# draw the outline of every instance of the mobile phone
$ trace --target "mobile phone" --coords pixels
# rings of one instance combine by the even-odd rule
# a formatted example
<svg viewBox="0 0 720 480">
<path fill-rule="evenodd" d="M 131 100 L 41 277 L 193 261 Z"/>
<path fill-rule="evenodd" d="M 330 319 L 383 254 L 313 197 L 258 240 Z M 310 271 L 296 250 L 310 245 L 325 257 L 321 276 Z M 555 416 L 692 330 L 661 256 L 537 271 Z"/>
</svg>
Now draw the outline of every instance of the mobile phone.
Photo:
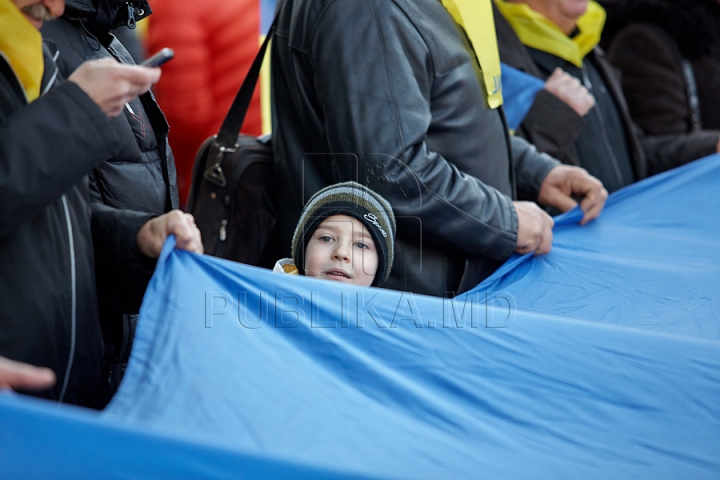
<svg viewBox="0 0 720 480">
<path fill-rule="evenodd" d="M 162 65 L 174 57 L 174 51 L 169 48 L 164 48 L 158 52 L 141 63 L 141 66 L 152 67 L 158 67 Z"/>
</svg>

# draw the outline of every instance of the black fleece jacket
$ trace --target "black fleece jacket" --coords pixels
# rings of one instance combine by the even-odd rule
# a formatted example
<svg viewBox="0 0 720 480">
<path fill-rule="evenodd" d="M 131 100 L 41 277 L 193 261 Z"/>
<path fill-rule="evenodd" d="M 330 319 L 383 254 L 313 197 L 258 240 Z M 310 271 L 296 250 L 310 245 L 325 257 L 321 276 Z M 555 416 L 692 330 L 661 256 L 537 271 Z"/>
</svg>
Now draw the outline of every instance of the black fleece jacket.
<svg viewBox="0 0 720 480">
<path fill-rule="evenodd" d="M 122 115 L 112 120 L 112 128 L 118 132 L 122 141 L 119 150 L 94 169 L 90 177 L 92 200 L 120 209 L 128 209 L 161 214 L 178 207 L 178 195 L 174 159 L 167 140 L 168 124 L 152 94 L 149 92 L 129 102 Z M 67 0 L 65 13 L 59 20 L 45 23 L 42 29 L 43 38 L 52 42 L 57 46 L 58 54 L 56 61 L 62 75 L 66 78 L 82 63 L 87 60 L 111 58 L 124 63 L 134 63 L 131 56 L 120 42 L 109 32 L 112 27 L 129 22 L 128 9 L 132 10 L 134 20 L 149 16 L 150 10 L 145 1 L 132 2 L 113 0 Z"/>
<path fill-rule="evenodd" d="M 134 279 L 133 271 L 140 272 L 135 240 L 138 229 L 151 215 L 127 211 L 121 212 L 105 206 L 89 204 L 87 174 L 103 160 L 114 155 L 120 149 L 120 141 L 108 118 L 75 83 L 65 82 L 28 105 L 17 78 L 4 57 L 0 54 L 0 286 L 0 355 L 53 369 L 58 380 L 54 388 L 38 395 L 80 405 L 91 405 L 97 387 L 102 351 L 94 277 L 94 247 L 127 282 Z M 47 51 L 43 92 L 56 79 L 56 70 Z M 93 239 L 113 238 L 113 245 L 93 245 Z"/>
</svg>

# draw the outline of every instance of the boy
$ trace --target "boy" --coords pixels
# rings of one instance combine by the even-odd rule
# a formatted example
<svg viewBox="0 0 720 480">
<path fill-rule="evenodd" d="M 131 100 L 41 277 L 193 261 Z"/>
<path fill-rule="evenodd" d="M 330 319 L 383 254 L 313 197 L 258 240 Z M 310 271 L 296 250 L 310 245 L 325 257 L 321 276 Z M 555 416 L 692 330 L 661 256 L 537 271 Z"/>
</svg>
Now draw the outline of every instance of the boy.
<svg viewBox="0 0 720 480">
<path fill-rule="evenodd" d="M 317 192 L 308 202 L 304 208 L 294 234 L 292 244 L 292 258 L 283 259 L 277 262 L 274 271 L 292 274 L 298 274 L 363 286 L 379 286 L 388 278 L 392 265 L 394 253 L 395 220 L 392 208 L 386 200 L 371 190 L 355 182 L 346 182 L 327 187 Z"/>
</svg>

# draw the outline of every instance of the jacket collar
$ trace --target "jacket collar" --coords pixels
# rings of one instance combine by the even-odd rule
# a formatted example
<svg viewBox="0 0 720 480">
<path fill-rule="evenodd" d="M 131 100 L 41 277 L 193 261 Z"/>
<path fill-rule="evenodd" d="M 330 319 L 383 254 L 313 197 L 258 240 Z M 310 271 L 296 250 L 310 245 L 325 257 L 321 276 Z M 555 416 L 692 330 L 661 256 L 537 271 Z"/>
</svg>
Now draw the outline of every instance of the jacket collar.
<svg viewBox="0 0 720 480">
<path fill-rule="evenodd" d="M 134 29 L 135 22 L 150 15 L 151 10 L 147 0 L 66 0 L 66 9 L 63 16 L 69 19 L 80 21 L 91 34 L 98 36 L 106 34 L 112 29 L 124 25 Z"/>
</svg>

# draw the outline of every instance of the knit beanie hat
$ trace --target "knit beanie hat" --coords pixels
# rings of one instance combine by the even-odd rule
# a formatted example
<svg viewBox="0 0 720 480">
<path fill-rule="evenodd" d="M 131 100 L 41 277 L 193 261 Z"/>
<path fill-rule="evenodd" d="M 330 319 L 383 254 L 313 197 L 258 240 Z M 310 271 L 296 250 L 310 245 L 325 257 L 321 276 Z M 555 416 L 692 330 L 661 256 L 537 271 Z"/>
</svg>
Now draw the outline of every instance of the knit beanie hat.
<svg viewBox="0 0 720 480">
<path fill-rule="evenodd" d="M 303 210 L 299 221 L 293 236 L 292 247 L 292 257 L 300 273 L 304 275 L 305 251 L 308 242 L 319 225 L 327 218 L 334 215 L 346 215 L 354 218 L 361 222 L 369 231 L 375 244 L 378 254 L 378 268 L 372 286 L 377 286 L 383 283 L 388 277 L 392 266 L 394 255 L 394 240 L 396 228 L 395 219 L 391 205 L 383 197 L 366 187 L 354 182 L 344 182 L 327 187 L 317 192 L 308 202 Z"/>
</svg>

